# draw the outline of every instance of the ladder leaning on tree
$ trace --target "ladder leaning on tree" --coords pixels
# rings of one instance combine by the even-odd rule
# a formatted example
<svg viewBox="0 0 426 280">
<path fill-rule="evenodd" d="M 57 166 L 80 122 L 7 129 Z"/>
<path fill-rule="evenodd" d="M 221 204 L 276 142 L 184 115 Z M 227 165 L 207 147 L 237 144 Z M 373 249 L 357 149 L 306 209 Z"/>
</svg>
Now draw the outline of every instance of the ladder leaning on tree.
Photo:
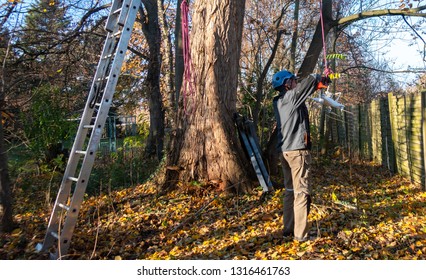
<svg viewBox="0 0 426 280">
<path fill-rule="evenodd" d="M 38 244 L 36 248 L 39 252 L 45 252 L 49 250 L 51 259 L 60 259 L 67 254 L 87 185 L 108 113 L 110 108 L 122 65 L 139 8 L 142 0 L 114 0 L 112 5 L 105 29 L 108 32 L 84 110 L 60 187 L 50 218 L 43 243 Z"/>
</svg>

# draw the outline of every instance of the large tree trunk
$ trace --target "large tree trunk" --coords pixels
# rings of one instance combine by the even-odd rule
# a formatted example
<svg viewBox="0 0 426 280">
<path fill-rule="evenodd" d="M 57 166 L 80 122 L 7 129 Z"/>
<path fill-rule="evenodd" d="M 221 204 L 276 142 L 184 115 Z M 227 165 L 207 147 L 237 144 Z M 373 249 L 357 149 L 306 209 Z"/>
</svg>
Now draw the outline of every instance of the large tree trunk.
<svg viewBox="0 0 426 280">
<path fill-rule="evenodd" d="M 147 76 L 146 80 L 148 93 L 148 101 L 150 113 L 150 127 L 146 147 L 146 153 L 149 155 L 155 155 L 160 161 L 163 155 L 164 139 L 164 113 L 162 97 L 160 90 L 161 58 L 161 32 L 158 20 L 158 8 L 156 0 L 142 0 L 145 10 L 140 7 L 140 12 L 142 19 L 142 29 L 149 46 L 149 63 Z"/>
<path fill-rule="evenodd" d="M 236 111 L 236 97 L 244 11 L 245 7 L 245 1 L 221 0 L 200 0 L 194 2 L 192 20 L 191 49 L 195 82 L 194 92 L 185 112 L 181 107 L 179 124 L 170 153 L 168 165 L 181 168 L 168 169 L 166 179 L 170 183 L 195 181 L 219 183 L 224 190 L 236 186 L 240 190 L 247 190 L 251 187 L 252 183 L 248 177 L 250 166 L 242 151 L 237 135 L 233 120 L 233 115 Z"/>
</svg>

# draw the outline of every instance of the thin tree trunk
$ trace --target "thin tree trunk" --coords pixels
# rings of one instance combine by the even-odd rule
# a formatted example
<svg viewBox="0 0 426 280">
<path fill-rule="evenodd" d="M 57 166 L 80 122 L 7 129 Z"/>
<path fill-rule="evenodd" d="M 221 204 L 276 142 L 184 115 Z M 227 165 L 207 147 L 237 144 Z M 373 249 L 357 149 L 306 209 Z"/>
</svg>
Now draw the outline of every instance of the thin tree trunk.
<svg viewBox="0 0 426 280">
<path fill-rule="evenodd" d="M 243 22 L 245 5 L 245 1 L 221 0 L 222 1 L 200 0 L 194 2 L 192 24 L 193 22 L 191 49 L 195 80 L 195 92 L 186 112 L 180 110 L 180 124 L 175 135 L 168 166 L 178 166 L 181 171 L 171 170 L 167 171 L 166 181 L 170 183 L 195 181 L 218 183 L 221 188 L 226 189 L 232 185 L 240 190 L 248 190 L 252 185 L 248 173 L 251 167 L 242 150 L 236 132 L 233 120 L 233 115 L 236 111 L 236 97 Z"/>
<path fill-rule="evenodd" d="M 295 2 L 293 25 L 294 23 L 290 52 L 290 72 L 291 72 L 295 73 L 296 67 L 296 56 L 297 42 L 298 36 L 299 16 L 299 10 L 300 2 L 301 1 L 297 0 Z"/>
<path fill-rule="evenodd" d="M 9 232 L 13 229 L 14 225 L 13 221 L 12 196 L 10 183 L 9 179 L 8 162 L 7 151 L 4 138 L 3 119 L 3 113 L 5 110 L 5 82 L 4 78 L 5 70 L 5 65 L 6 57 L 5 57 L 0 70 L 0 220 L 1 222 L 0 227 L 0 231 Z M 6 53 L 7 56 L 7 50 Z"/>
<path fill-rule="evenodd" d="M 146 14 L 142 7 L 140 8 L 140 12 L 142 19 L 142 29 L 149 46 L 149 63 L 147 76 L 146 80 L 148 92 L 148 101 L 150 113 L 150 127 L 146 147 L 146 153 L 149 155 L 156 155 L 157 159 L 161 160 L 163 154 L 164 138 L 164 113 L 162 97 L 160 90 L 161 58 L 161 32 L 158 20 L 158 8 L 156 0 L 143 0 L 143 5 L 146 10 Z"/>
<path fill-rule="evenodd" d="M 8 159 L 4 139 L 3 126 L 2 122 L 3 122 L 2 114 L 4 101 L 1 96 L 0 97 L 0 220 L 1 222 L 0 227 L 0 231 L 9 232 L 13 229 L 14 225 L 13 219 L 12 196 L 9 178 L 8 165 Z M 0 91 L 0 95 L 2 95 L 4 94 Z"/>
<path fill-rule="evenodd" d="M 10 41 L 9 41 L 4 56 L 0 70 L 0 231 L 11 232 L 15 225 L 13 221 L 13 210 L 12 193 L 10 183 L 8 165 L 8 159 L 4 136 L 3 119 L 3 111 L 4 113 L 6 108 L 5 97 L 5 73 L 7 57 L 10 49 Z M 8 8 L 7 13 L 0 23 L 0 30 L 2 30 L 4 25 L 11 15 L 18 2 L 14 1 Z"/>
<path fill-rule="evenodd" d="M 167 87 L 167 95 L 169 96 L 168 100 L 169 102 L 168 107 L 172 108 L 174 101 L 174 93 L 173 64 L 173 55 L 170 36 L 169 32 L 169 28 L 166 17 L 166 13 L 164 9 L 164 0 L 157 0 L 158 3 L 159 19 L 162 37 L 162 41 L 164 44 L 164 59 L 163 59 L 165 66 L 166 70 L 164 75 Z"/>
</svg>

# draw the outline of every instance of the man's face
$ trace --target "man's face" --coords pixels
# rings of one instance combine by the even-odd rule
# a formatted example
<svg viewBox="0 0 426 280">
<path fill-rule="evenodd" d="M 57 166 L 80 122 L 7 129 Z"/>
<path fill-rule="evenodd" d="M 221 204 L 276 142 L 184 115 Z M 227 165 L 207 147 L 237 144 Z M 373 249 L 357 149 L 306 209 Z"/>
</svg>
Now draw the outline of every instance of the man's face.
<svg viewBox="0 0 426 280">
<path fill-rule="evenodd" d="M 290 90 L 295 88 L 297 84 L 297 80 L 292 78 L 290 80 L 289 78 L 286 82 L 286 90 Z"/>
</svg>

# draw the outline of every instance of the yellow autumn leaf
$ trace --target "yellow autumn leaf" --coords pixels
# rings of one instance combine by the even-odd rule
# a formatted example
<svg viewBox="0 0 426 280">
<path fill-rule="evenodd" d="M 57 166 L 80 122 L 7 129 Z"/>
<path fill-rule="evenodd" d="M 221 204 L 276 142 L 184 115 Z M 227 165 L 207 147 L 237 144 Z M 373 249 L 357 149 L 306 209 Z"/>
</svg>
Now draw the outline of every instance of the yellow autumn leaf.
<svg viewBox="0 0 426 280">
<path fill-rule="evenodd" d="M 331 197 L 332 195 L 332 201 L 338 201 L 337 195 L 333 192 L 332 193 Z"/>
<path fill-rule="evenodd" d="M 13 236 L 19 236 L 22 232 L 20 228 L 16 228 L 18 229 L 13 230 L 11 234 Z"/>
</svg>

